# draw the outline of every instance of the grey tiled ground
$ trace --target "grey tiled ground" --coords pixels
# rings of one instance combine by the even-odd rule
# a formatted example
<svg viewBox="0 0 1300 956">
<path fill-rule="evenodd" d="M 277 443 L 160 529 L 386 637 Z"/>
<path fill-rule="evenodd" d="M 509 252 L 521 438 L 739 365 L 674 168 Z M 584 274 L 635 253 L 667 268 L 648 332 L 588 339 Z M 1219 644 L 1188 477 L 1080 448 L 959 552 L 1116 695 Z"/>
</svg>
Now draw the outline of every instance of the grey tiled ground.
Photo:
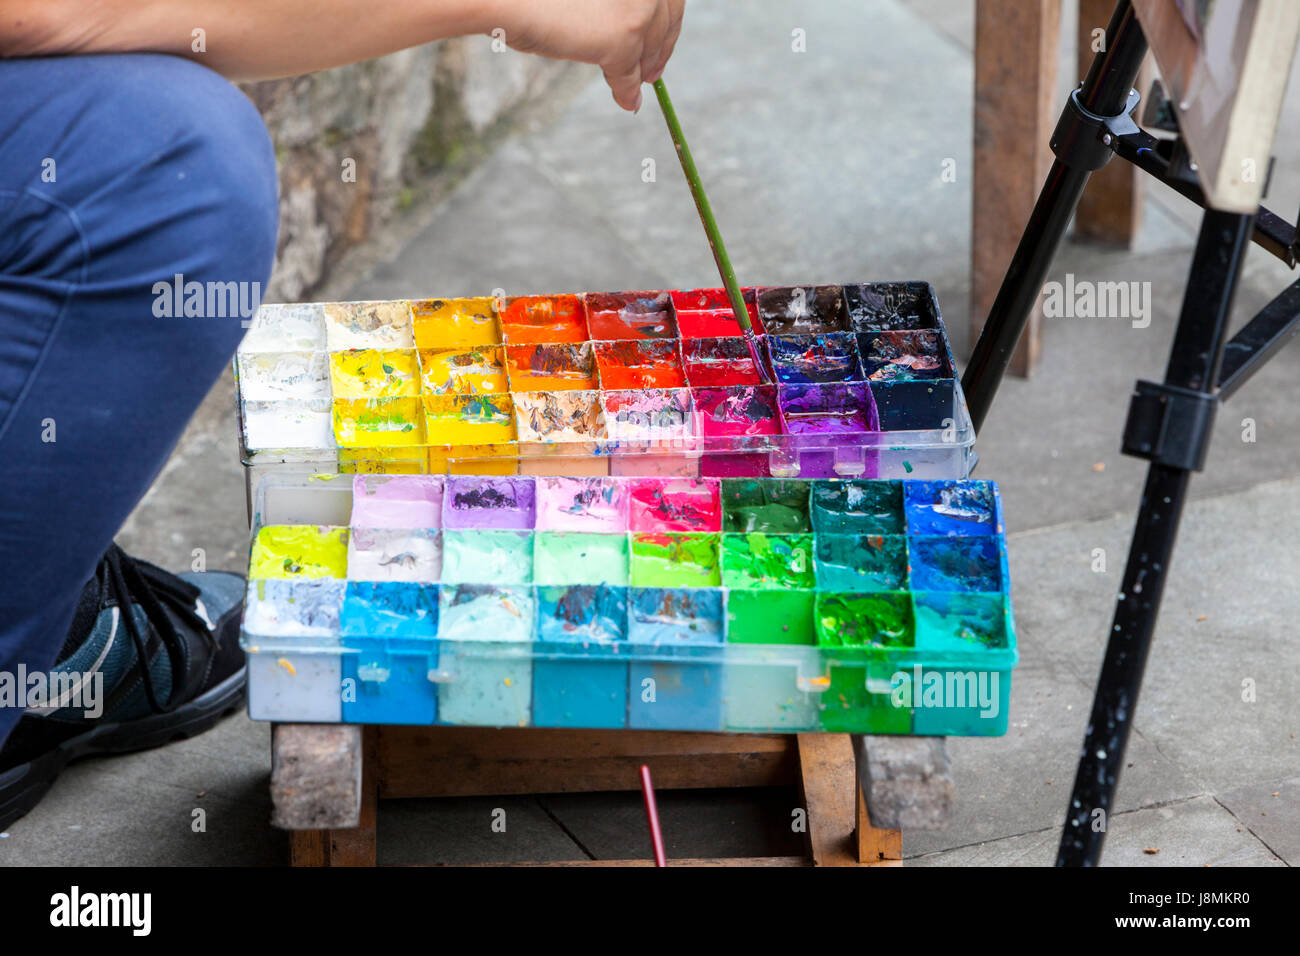
<svg viewBox="0 0 1300 956">
<path fill-rule="evenodd" d="M 971 129 L 971 0 L 692 3 L 669 82 L 742 278 L 753 283 L 921 277 L 934 283 L 960 353 L 967 345 Z M 1142 234 L 1133 253 L 1067 243 L 1051 274 L 1152 283 L 1153 322 L 1143 330 L 1117 320 L 1060 319 L 1047 324 L 1043 367 L 1031 381 L 1007 381 L 979 441 L 981 475 L 999 480 L 1006 498 L 1021 661 L 1013 686 L 1012 725 L 1006 738 L 952 741 L 959 802 L 947 832 L 906 834 L 904 851 L 920 865 L 1051 863 L 1144 471 L 1116 451 L 1132 381 L 1161 375 L 1196 230 L 1194 213 L 1165 190 L 1151 191 Z M 1260 865 L 1300 862 L 1300 654 L 1296 650 L 1300 524 L 1300 349 L 1278 359 L 1221 414 L 1208 470 L 1196 477 L 1107 844 L 1107 864 Z M 654 105 L 635 117 L 618 114 L 595 82 L 550 125 L 520 134 L 463 183 L 402 253 L 355 286 L 332 291 L 354 297 L 686 286 L 713 282 L 711 260 Z M 0 840 L 0 863 L 276 862 L 284 859 L 284 839 L 267 826 L 267 729 L 239 716 L 203 738 L 137 756 L 91 762 L 68 770 L 48 799 Z M 635 794 L 401 802 L 381 808 L 380 857 L 391 862 L 646 856 L 648 848 Z M 212 566 L 237 567 L 247 545 L 228 379 L 217 385 L 159 482 L 124 530 L 123 544 L 162 565 L 187 566 L 199 546 Z M 791 853 L 792 791 L 661 794 L 671 856 Z M 1272 202 L 1286 216 L 1300 198 L 1300 94 L 1287 107 Z M 1287 272 L 1255 253 L 1238 300 L 1239 320 L 1279 289 Z M 789 52 L 794 28 L 807 31 L 808 53 Z M 955 158 L 958 182 L 940 182 L 940 164 Z M 1258 440 L 1242 442 L 1242 419 L 1254 419 Z M 642 182 L 644 159 L 656 160 L 656 182 Z M 1097 548 L 1106 550 L 1107 572 L 1091 570 Z M 206 810 L 206 833 L 191 829 L 197 808 Z M 506 833 L 491 830 L 497 809 L 505 810 Z M 1246 680 L 1254 681 L 1254 702 L 1241 698 Z"/>
</svg>

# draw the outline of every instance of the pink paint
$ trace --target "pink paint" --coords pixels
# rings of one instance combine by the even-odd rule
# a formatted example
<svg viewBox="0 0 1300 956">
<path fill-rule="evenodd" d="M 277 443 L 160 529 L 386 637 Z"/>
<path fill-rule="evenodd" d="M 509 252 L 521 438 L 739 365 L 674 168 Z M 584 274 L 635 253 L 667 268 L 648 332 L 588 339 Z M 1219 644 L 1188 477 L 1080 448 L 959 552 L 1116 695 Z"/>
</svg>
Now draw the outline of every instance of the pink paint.
<svg viewBox="0 0 1300 956">
<path fill-rule="evenodd" d="M 628 529 L 628 489 L 626 484 L 606 478 L 542 477 L 536 479 L 537 511 L 537 529 L 545 531 L 573 531 L 623 533 Z"/>
<path fill-rule="evenodd" d="M 435 476 L 357 474 L 353 480 L 353 499 L 350 525 L 359 528 L 425 528 L 436 529 L 440 527 L 444 490 L 442 479 Z"/>
<path fill-rule="evenodd" d="M 715 532 L 721 530 L 720 486 L 717 481 L 707 479 L 675 478 L 659 479 L 650 478 L 630 481 L 630 527 L 633 532 Z"/>
<path fill-rule="evenodd" d="M 772 387 L 743 386 L 739 387 L 697 389 L 694 396 L 701 418 L 703 433 L 706 439 L 774 435 L 782 433 L 778 417 L 776 389 Z"/>
</svg>

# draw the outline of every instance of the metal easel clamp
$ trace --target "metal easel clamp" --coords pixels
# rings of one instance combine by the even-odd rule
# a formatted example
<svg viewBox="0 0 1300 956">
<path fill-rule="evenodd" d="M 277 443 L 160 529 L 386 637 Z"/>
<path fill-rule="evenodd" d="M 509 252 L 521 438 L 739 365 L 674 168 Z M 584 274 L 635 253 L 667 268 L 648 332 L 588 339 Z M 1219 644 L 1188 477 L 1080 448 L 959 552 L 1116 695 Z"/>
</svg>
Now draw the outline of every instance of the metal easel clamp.
<svg viewBox="0 0 1300 956">
<path fill-rule="evenodd" d="M 1123 437 L 1122 453 L 1158 464 L 1188 471 L 1203 471 L 1219 399 L 1213 394 L 1171 385 L 1139 380 L 1131 400 Z"/>
<path fill-rule="evenodd" d="M 1101 116 L 1088 111 L 1078 99 L 1082 88 L 1072 91 L 1050 140 L 1051 149 L 1062 163 L 1073 168 L 1093 171 L 1102 168 L 1112 157 L 1117 141 L 1122 137 L 1137 134 L 1141 130 L 1130 115 L 1141 99 L 1137 90 L 1131 88 L 1123 112 L 1113 116 Z"/>
</svg>

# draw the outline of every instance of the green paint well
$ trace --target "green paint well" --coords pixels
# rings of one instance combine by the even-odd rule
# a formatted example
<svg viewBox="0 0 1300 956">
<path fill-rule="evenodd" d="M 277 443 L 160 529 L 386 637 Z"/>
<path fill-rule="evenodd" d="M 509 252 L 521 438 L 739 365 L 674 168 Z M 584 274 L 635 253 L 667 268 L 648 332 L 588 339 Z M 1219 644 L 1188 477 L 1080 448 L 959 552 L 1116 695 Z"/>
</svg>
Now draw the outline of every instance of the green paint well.
<svg viewBox="0 0 1300 956">
<path fill-rule="evenodd" d="M 737 479 L 723 479 L 721 490 L 725 531 L 738 532 L 762 532 L 783 534 L 812 532 L 812 524 L 809 512 L 810 482 L 806 480 Z"/>
<path fill-rule="evenodd" d="M 811 645 L 817 643 L 813 626 L 816 592 L 793 590 L 733 590 L 726 595 L 727 643 L 768 644 L 792 644 Z"/>
<path fill-rule="evenodd" d="M 915 620 L 910 593 L 883 592 L 872 594 L 821 593 L 816 611 L 817 643 L 825 647 L 862 648 L 883 651 L 911 649 L 915 643 Z"/>
<path fill-rule="evenodd" d="M 905 590 L 908 585 L 908 551 L 906 535 L 821 535 L 816 538 L 816 576 L 821 589 L 829 591 L 867 592 Z"/>
<path fill-rule="evenodd" d="M 1004 649 L 1008 643 L 1004 600 L 1001 594 L 929 592 L 915 595 L 916 633 L 916 647 L 921 651 L 978 653 L 990 649 Z"/>
<path fill-rule="evenodd" d="M 576 532 L 553 532 L 536 534 L 534 549 L 534 582 L 539 585 L 590 585 L 605 584 L 625 587 L 629 582 L 629 549 L 626 535 Z"/>
<path fill-rule="evenodd" d="M 859 479 L 831 482 L 817 482 L 812 489 L 811 508 L 813 524 L 819 534 L 900 534 L 905 532 L 902 484 L 898 481 L 882 481 Z"/>
<path fill-rule="evenodd" d="M 630 584 L 637 587 L 714 587 L 721 583 L 719 556 L 719 535 L 711 533 L 698 534 L 684 533 L 637 533 L 632 536 L 630 570 Z"/>
<path fill-rule="evenodd" d="M 812 535 L 774 535 L 756 532 L 745 534 L 727 534 L 722 537 L 722 583 L 729 588 L 762 589 L 796 588 L 809 589 L 816 587 Z"/>
</svg>

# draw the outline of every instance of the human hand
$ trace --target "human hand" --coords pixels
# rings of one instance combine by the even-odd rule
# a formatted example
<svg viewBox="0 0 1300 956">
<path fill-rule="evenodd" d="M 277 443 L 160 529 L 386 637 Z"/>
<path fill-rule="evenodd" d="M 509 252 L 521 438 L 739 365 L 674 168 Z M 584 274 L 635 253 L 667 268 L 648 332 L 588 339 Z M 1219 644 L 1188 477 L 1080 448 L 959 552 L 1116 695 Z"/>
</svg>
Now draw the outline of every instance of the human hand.
<svg viewBox="0 0 1300 956">
<path fill-rule="evenodd" d="M 633 112 L 640 108 L 642 100 L 641 84 L 658 79 L 672 53 L 681 28 L 685 0 L 502 0 L 500 14 L 506 45 L 518 51 L 599 65 L 618 105 Z"/>
</svg>

